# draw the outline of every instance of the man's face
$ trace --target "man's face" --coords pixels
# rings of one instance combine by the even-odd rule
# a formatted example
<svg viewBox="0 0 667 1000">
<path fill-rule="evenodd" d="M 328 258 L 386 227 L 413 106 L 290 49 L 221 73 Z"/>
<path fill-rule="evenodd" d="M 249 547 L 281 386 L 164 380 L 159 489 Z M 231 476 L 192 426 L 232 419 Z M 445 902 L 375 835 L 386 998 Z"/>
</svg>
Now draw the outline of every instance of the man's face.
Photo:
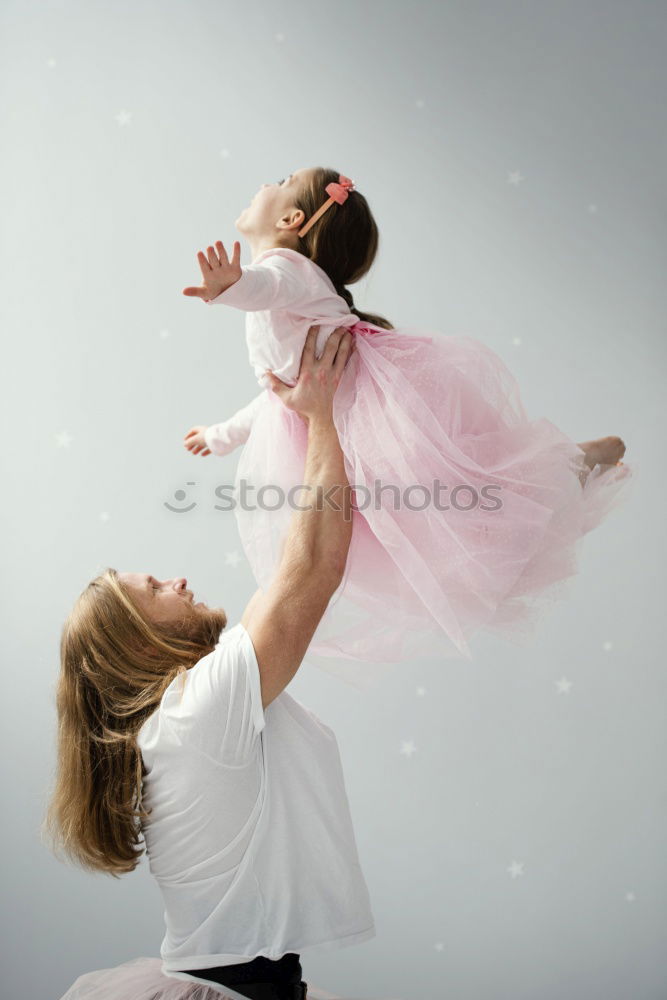
<svg viewBox="0 0 667 1000">
<path fill-rule="evenodd" d="M 183 577 L 160 580 L 147 573 L 118 573 L 119 579 L 128 589 L 148 620 L 154 623 L 169 624 L 191 617 L 194 609 L 207 607 L 202 601 L 195 604 L 192 592 L 187 589 L 187 580 Z"/>
</svg>

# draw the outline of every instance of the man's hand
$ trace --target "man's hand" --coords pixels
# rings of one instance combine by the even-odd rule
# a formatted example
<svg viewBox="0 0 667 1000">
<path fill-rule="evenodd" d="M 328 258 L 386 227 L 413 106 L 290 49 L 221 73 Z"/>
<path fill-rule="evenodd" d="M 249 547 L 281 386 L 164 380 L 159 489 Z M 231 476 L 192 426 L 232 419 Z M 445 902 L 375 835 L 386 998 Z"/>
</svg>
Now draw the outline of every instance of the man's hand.
<svg viewBox="0 0 667 1000">
<path fill-rule="evenodd" d="M 230 262 L 221 240 L 215 243 L 216 250 L 212 245 L 207 248 L 208 258 L 201 250 L 197 255 L 203 278 L 203 284 L 199 286 L 190 286 L 183 289 L 183 295 L 199 297 L 205 301 L 215 298 L 237 281 L 241 277 L 242 271 L 240 264 L 240 241 L 234 241 L 233 255 Z"/>
<path fill-rule="evenodd" d="M 270 371 L 265 371 L 271 383 L 271 389 L 279 396 L 286 407 L 298 413 L 307 423 L 311 420 L 321 420 L 327 422 L 332 421 L 333 399 L 348 359 L 355 348 L 353 336 L 346 327 L 337 327 L 327 339 L 321 358 L 315 358 L 315 349 L 317 334 L 319 327 L 316 325 L 309 328 L 302 355 L 298 378 L 294 387 L 287 386 Z"/>
</svg>

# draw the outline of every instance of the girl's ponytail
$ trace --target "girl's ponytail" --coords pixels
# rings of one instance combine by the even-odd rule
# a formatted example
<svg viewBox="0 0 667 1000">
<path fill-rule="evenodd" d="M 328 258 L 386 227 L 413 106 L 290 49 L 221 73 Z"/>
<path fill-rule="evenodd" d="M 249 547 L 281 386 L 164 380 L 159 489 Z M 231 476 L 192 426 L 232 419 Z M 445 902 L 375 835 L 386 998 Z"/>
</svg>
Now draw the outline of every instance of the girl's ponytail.
<svg viewBox="0 0 667 1000">
<path fill-rule="evenodd" d="M 352 294 L 346 286 L 342 285 L 335 285 L 335 290 L 347 303 L 351 312 L 358 316 L 363 322 L 367 322 L 385 329 L 394 329 L 391 323 L 383 317 L 378 315 L 361 311 L 355 306 Z"/>
</svg>

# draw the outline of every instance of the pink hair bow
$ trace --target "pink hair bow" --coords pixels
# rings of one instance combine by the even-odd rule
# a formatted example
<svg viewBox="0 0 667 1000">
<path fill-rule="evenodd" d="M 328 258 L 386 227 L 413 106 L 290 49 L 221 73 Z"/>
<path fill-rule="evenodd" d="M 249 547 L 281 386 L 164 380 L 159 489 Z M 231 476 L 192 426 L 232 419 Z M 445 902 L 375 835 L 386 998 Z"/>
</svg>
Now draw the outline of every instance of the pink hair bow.
<svg viewBox="0 0 667 1000">
<path fill-rule="evenodd" d="M 354 190 L 354 181 L 348 178 L 343 175 L 339 175 L 339 183 L 333 182 L 329 183 L 325 189 L 331 198 L 339 204 L 343 204 L 347 198 L 350 190 Z"/>
<path fill-rule="evenodd" d="M 326 202 L 318 209 L 298 232 L 298 236 L 301 237 L 307 233 L 314 224 L 333 203 L 343 204 L 347 198 L 351 190 L 354 190 L 354 181 L 343 175 L 339 175 L 339 182 L 330 182 L 325 189 L 329 196 Z"/>
</svg>

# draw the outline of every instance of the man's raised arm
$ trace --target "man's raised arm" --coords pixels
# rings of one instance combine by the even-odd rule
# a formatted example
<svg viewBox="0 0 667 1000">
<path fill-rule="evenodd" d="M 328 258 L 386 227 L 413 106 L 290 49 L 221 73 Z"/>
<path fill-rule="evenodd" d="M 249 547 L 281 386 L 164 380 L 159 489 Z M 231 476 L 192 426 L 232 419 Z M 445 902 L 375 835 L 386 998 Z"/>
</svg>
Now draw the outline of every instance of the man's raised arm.
<svg viewBox="0 0 667 1000">
<path fill-rule="evenodd" d="M 332 417 L 333 397 L 353 348 L 352 335 L 340 327 L 331 334 L 319 360 L 315 358 L 316 327 L 311 327 L 306 340 L 297 384 L 291 389 L 272 376 L 272 384 L 285 405 L 299 413 L 308 424 L 308 445 L 304 476 L 304 487 L 297 501 L 300 507 L 293 515 L 278 569 L 266 593 L 258 591 L 250 601 L 241 619 L 253 643 L 260 670 L 263 708 L 267 706 L 288 684 L 298 669 L 326 607 L 343 578 L 352 531 L 350 493 L 342 452 Z"/>
</svg>

